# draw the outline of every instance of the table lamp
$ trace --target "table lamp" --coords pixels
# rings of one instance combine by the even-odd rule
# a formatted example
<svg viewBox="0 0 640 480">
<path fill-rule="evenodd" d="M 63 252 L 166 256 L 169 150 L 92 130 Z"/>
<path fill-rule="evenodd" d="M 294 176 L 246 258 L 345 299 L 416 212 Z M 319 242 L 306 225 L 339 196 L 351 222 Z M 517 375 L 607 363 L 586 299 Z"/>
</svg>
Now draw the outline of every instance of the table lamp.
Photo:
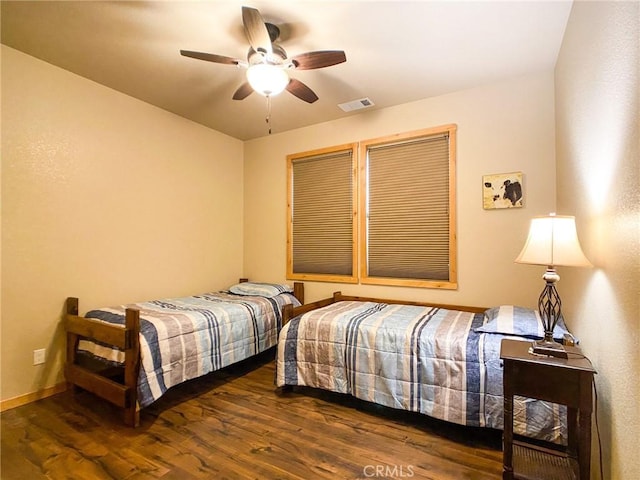
<svg viewBox="0 0 640 480">
<path fill-rule="evenodd" d="M 524 247 L 516 259 L 516 263 L 543 265 L 547 267 L 546 271 L 543 276 L 546 284 L 538 299 L 538 308 L 544 331 L 544 339 L 533 342 L 532 353 L 537 354 L 566 358 L 568 357 L 563 345 L 554 341 L 553 336 L 553 331 L 558 321 L 562 318 L 561 300 L 554 284 L 561 278 L 555 270 L 555 266 L 592 266 L 582 251 L 577 235 L 574 216 L 562 216 L 552 213 L 547 216 L 534 217 L 531 222 L 529 233 Z"/>
</svg>

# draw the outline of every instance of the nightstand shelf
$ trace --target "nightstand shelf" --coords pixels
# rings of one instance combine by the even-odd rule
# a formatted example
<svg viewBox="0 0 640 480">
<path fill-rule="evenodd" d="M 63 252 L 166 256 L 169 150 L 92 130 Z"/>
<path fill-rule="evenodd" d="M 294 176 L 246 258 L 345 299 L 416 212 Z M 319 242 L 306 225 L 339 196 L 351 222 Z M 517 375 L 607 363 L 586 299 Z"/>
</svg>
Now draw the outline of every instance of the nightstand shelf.
<svg viewBox="0 0 640 480">
<path fill-rule="evenodd" d="M 580 470 L 577 461 L 564 453 L 537 446 L 533 446 L 524 442 L 513 441 L 513 466 L 518 478 L 525 480 L 545 479 L 562 480 L 577 480 L 576 472 Z"/>
<path fill-rule="evenodd" d="M 577 347 L 565 347 L 570 358 L 566 359 L 533 355 L 528 352 L 531 342 L 506 339 L 502 341 L 500 356 L 504 363 L 504 445 L 503 480 L 542 480 L 546 479 L 561 480 L 590 480 L 591 419 L 592 407 L 592 382 L 595 371 L 589 361 Z M 568 445 L 564 449 L 546 448 L 533 441 L 527 441 L 527 437 L 514 438 L 513 427 L 513 395 L 528 397 L 566 405 L 567 409 Z"/>
</svg>

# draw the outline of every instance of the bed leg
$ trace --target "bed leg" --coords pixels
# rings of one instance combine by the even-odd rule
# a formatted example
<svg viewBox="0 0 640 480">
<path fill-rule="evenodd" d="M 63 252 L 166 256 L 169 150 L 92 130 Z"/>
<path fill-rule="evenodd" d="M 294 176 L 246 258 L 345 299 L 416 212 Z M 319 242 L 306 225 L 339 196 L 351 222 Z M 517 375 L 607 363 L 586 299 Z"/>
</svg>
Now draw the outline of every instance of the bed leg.
<svg viewBox="0 0 640 480">
<path fill-rule="evenodd" d="M 140 423 L 140 410 L 137 402 L 132 406 L 126 407 L 124 411 L 124 422 L 126 426 L 133 427 L 138 427 Z"/>
<path fill-rule="evenodd" d="M 137 398 L 137 387 L 140 364 L 140 343 L 139 339 L 140 331 L 140 325 L 139 310 L 130 308 L 126 308 L 125 324 L 126 346 L 125 350 L 124 375 L 124 383 L 127 388 L 127 397 L 124 415 L 124 421 L 127 426 L 135 427 L 139 425 L 139 408 Z"/>
<path fill-rule="evenodd" d="M 76 364 L 76 355 L 79 338 L 78 334 L 68 333 L 66 335 L 66 366 L 70 366 Z M 75 297 L 70 297 L 66 299 L 65 308 L 65 312 L 66 314 L 64 318 L 65 328 L 66 329 L 67 316 L 72 315 L 77 317 L 79 310 L 79 299 Z M 71 387 L 72 393 L 76 394 L 82 390 L 72 382 L 67 382 Z"/>
<path fill-rule="evenodd" d="M 292 304 L 287 304 L 282 307 L 282 326 L 283 326 L 290 321 L 293 316 L 293 308 L 294 308 Z"/>
<path fill-rule="evenodd" d="M 294 296 L 298 299 L 301 304 L 304 304 L 304 283 L 302 282 L 294 282 Z"/>
</svg>

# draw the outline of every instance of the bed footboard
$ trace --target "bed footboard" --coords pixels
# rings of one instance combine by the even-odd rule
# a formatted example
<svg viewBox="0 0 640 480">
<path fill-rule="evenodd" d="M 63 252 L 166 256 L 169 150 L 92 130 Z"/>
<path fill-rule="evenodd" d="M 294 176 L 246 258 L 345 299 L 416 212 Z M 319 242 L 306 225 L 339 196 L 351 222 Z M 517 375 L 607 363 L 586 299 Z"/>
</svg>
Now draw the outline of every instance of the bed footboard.
<svg viewBox="0 0 640 480">
<path fill-rule="evenodd" d="M 139 338 L 140 326 L 139 311 L 135 309 L 126 309 L 125 328 L 78 316 L 78 298 L 69 297 L 66 302 L 66 312 L 64 324 L 67 338 L 66 363 L 64 372 L 67 382 L 71 384 L 74 390 L 79 387 L 92 393 L 124 409 L 124 421 L 126 425 L 134 427 L 139 425 L 139 409 L 137 399 L 137 382 L 140 365 L 140 347 Z M 115 346 L 124 352 L 125 358 L 123 367 L 111 368 L 96 370 L 80 364 L 77 353 L 78 343 L 84 338 Z"/>
</svg>

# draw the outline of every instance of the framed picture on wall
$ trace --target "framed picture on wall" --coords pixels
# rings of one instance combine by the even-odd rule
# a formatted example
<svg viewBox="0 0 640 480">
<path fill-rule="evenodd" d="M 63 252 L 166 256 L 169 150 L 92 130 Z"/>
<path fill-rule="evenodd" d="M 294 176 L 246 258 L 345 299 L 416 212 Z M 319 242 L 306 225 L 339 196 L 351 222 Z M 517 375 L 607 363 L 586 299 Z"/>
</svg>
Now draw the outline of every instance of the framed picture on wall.
<svg viewBox="0 0 640 480">
<path fill-rule="evenodd" d="M 523 204 L 522 172 L 514 172 L 510 173 L 483 175 L 483 208 L 487 210 L 495 209 L 516 208 L 521 208 Z"/>
</svg>

